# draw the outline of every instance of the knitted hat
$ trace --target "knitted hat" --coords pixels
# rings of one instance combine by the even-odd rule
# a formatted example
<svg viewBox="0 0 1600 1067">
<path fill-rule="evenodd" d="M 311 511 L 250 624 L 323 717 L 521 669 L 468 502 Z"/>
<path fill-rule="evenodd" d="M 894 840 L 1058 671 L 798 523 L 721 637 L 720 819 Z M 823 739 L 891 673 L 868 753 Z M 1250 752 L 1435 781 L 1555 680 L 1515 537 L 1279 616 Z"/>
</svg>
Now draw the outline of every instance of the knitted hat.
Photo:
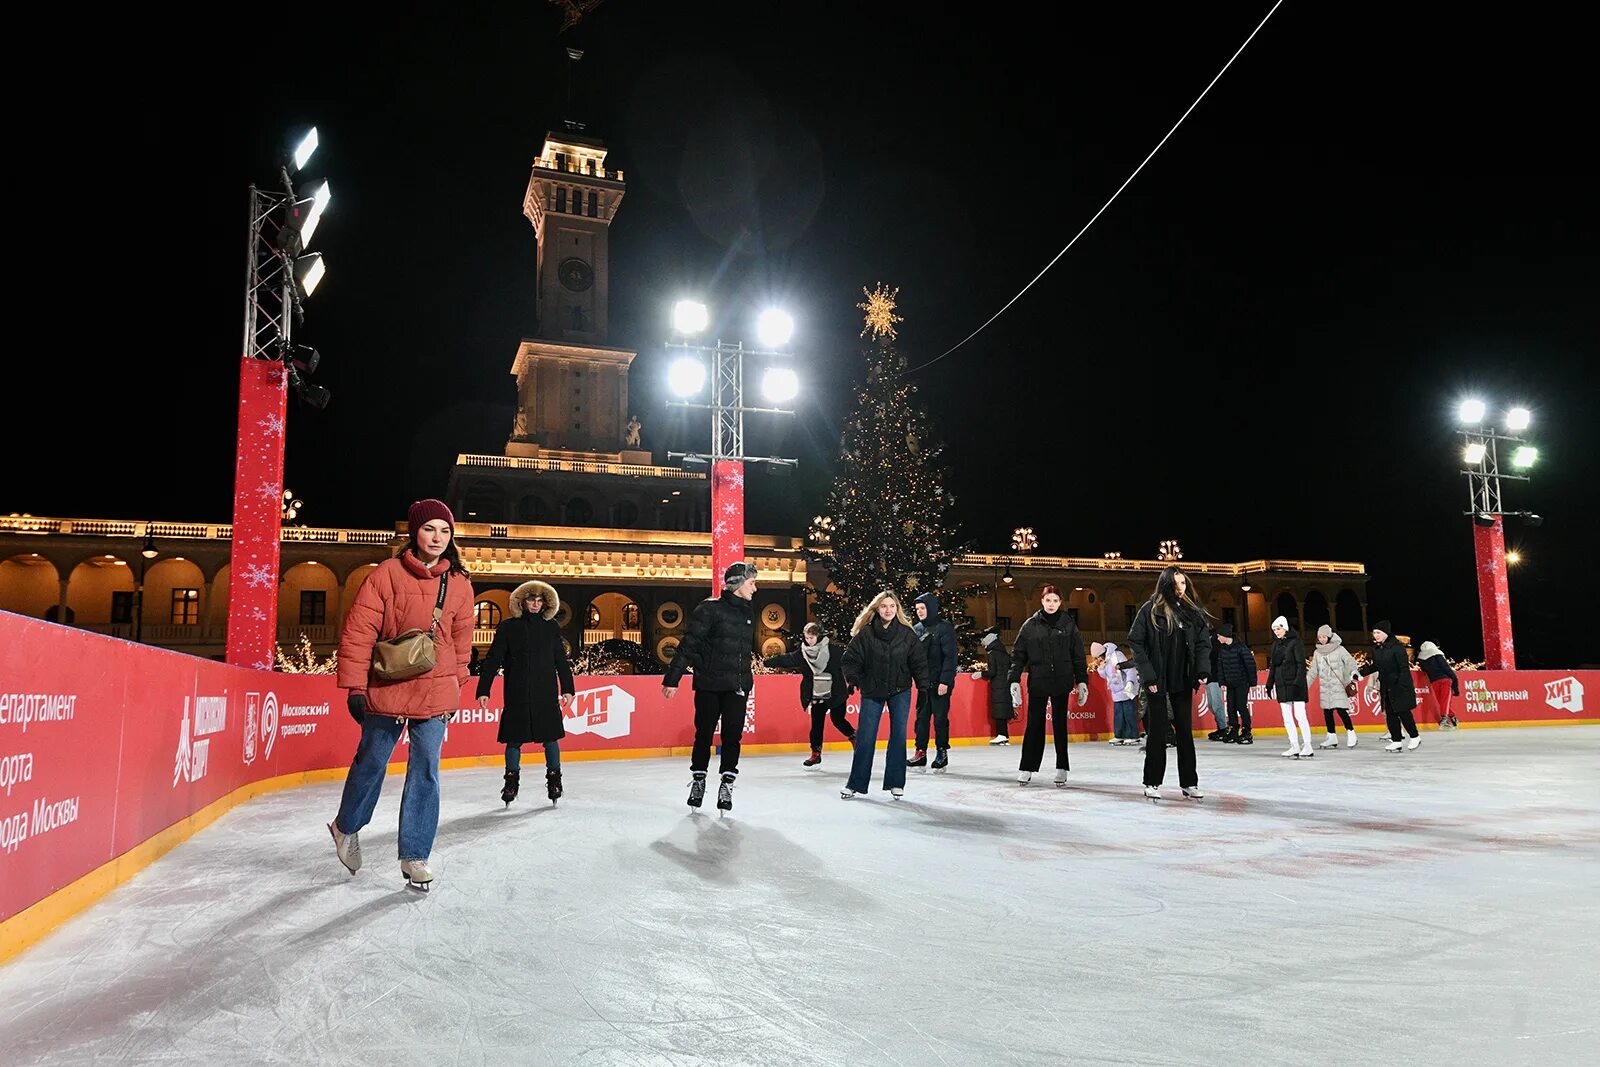
<svg viewBox="0 0 1600 1067">
<path fill-rule="evenodd" d="M 453 531 L 455 524 L 453 514 L 445 503 L 437 499 L 429 498 L 413 502 L 408 513 L 408 527 L 414 533 L 427 523 L 436 519 L 443 520 Z"/>
<path fill-rule="evenodd" d="M 1231 624 L 1224 622 L 1218 626 L 1216 632 L 1217 636 L 1230 638 L 1234 637 L 1234 629 Z"/>
<path fill-rule="evenodd" d="M 1371 626 L 1372 631 L 1381 631 L 1387 635 L 1392 634 L 1391 623 L 1387 620 L 1380 620 Z"/>
<path fill-rule="evenodd" d="M 1090 655 L 1096 657 L 1103 656 L 1106 650 L 1105 645 L 1100 642 L 1092 642 L 1090 648 Z"/>
<path fill-rule="evenodd" d="M 999 635 L 997 631 L 991 629 L 984 632 L 980 639 L 980 643 L 987 648 L 989 646 L 999 639 Z"/>
<path fill-rule="evenodd" d="M 1281 626 L 1286 630 L 1290 628 L 1286 617 L 1280 615 L 1272 621 L 1271 628 L 1276 629 Z"/>
<path fill-rule="evenodd" d="M 1328 624 L 1322 624 L 1317 631 L 1317 637 L 1320 639 L 1325 637 L 1330 638 L 1333 636 L 1333 630 Z"/>
<path fill-rule="evenodd" d="M 725 589 L 736 589 L 746 581 L 756 578 L 758 573 L 754 565 L 744 561 L 738 561 L 728 567 L 723 577 L 723 585 Z"/>
</svg>

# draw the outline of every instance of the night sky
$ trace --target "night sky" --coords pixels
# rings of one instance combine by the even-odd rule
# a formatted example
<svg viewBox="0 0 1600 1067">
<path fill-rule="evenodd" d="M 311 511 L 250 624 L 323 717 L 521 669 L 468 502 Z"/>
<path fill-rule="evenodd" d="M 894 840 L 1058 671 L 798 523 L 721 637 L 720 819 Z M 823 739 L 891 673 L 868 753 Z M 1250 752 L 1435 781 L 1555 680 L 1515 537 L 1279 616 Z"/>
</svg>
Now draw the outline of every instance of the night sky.
<svg viewBox="0 0 1600 1067">
<path fill-rule="evenodd" d="M 2 421 L 11 443 L 0 512 L 227 522 L 231 503 L 247 184 L 275 182 L 277 157 L 312 122 L 324 144 L 308 175 L 331 179 L 335 199 L 315 239 L 330 268 L 298 338 L 320 349 L 329 409 L 291 408 L 286 476 L 312 525 L 391 526 L 415 497 L 440 494 L 457 452 L 501 452 L 515 410 L 510 366 L 519 338 L 535 333 L 535 240 L 520 203 L 543 133 L 573 116 L 606 141 L 629 189 L 612 232 L 612 344 L 635 348 L 633 399 L 656 453 L 709 439 L 709 423 L 667 413 L 661 382 L 670 302 L 691 291 L 709 302 L 723 337 L 754 339 L 753 316 L 770 301 L 793 312 L 806 392 L 799 419 L 752 435 L 751 445 L 800 457 L 788 479 L 752 476 L 751 530 L 799 534 L 823 493 L 859 356 L 861 286 L 900 286 L 901 348 L 913 365 L 942 354 L 1012 297 L 1104 203 L 1244 40 L 1271 4 L 1064 6 L 1048 25 L 1013 5 L 726 3 L 607 1 L 564 36 L 556 7 L 527 0 L 467 14 L 403 5 L 317 13 L 269 35 L 226 24 L 177 27 L 125 9 L 74 37 L 68 82 L 23 109 L 20 224 L 32 262 Z M 1532 407 L 1541 461 L 1532 484 L 1511 486 L 1505 506 L 1544 514 L 1542 528 L 1507 527 L 1527 561 L 1510 578 L 1520 663 L 1530 666 L 1600 661 L 1594 623 L 1594 534 L 1600 217 L 1589 167 L 1594 77 L 1584 35 L 1533 4 L 1485 14 L 1397 14 L 1393 5 L 1320 5 L 1288 1 L 1139 177 L 1050 273 L 989 330 L 916 377 L 949 445 L 958 516 L 975 549 L 1003 551 L 1014 525 L 1033 525 L 1046 554 L 1152 556 L 1160 538 L 1178 537 L 1189 560 L 1303 558 L 1365 561 L 1372 614 L 1457 656 L 1481 656 L 1470 531 L 1453 412 L 1463 394 Z M 567 44 L 586 49 L 567 106 Z"/>
</svg>

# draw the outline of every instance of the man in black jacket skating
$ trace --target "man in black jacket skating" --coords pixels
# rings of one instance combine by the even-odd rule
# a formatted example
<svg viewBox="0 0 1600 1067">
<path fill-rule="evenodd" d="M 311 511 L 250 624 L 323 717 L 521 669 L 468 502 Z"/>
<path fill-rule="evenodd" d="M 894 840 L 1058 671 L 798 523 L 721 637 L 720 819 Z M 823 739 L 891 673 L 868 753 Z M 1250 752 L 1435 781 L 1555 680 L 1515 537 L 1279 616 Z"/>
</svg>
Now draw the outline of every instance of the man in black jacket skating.
<svg viewBox="0 0 1600 1067">
<path fill-rule="evenodd" d="M 957 643 L 953 626 L 941 617 L 938 598 L 931 592 L 920 595 L 914 603 L 918 621 L 913 628 L 925 650 L 932 688 L 924 688 L 919 682 L 917 695 L 914 756 L 906 765 L 910 767 L 921 767 L 927 764 L 926 750 L 929 739 L 929 718 L 933 718 L 936 755 L 931 768 L 940 772 L 948 765 L 949 731 L 949 711 L 957 666 Z"/>
<path fill-rule="evenodd" d="M 673 660 L 663 679 L 663 696 L 672 699 L 685 672 L 692 668 L 694 677 L 695 733 L 691 764 L 692 776 L 688 805 L 701 807 L 714 733 L 720 722 L 722 744 L 717 808 L 725 811 L 732 808 L 731 788 L 736 780 L 747 699 L 753 688 L 752 660 L 755 640 L 753 601 L 757 574 L 755 566 L 741 560 L 727 568 L 720 597 L 706 599 L 694 608 Z"/>
</svg>

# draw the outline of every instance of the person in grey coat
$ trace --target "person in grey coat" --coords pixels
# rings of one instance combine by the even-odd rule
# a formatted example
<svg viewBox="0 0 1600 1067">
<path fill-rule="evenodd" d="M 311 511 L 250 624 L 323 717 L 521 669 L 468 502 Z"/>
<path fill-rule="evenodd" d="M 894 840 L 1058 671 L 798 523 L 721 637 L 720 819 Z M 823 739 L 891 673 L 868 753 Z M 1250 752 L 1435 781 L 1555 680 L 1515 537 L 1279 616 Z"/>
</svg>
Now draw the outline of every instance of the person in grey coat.
<svg viewBox="0 0 1600 1067">
<path fill-rule="evenodd" d="M 1320 685 L 1320 700 L 1324 713 L 1327 735 L 1320 748 L 1335 749 L 1339 747 L 1335 723 L 1335 714 L 1342 720 L 1346 733 L 1348 747 L 1356 747 L 1358 740 L 1351 716 L 1351 705 L 1356 689 L 1359 667 L 1353 656 L 1343 646 L 1341 637 L 1326 624 L 1319 627 L 1309 672 L 1309 683 Z"/>
</svg>

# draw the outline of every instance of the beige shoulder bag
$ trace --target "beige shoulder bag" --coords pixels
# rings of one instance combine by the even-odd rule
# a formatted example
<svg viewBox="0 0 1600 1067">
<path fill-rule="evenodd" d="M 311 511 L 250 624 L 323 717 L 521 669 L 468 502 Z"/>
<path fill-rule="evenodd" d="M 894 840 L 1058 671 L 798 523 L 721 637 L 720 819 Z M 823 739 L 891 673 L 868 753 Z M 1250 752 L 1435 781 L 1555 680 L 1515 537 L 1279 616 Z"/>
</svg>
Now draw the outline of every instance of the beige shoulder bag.
<svg viewBox="0 0 1600 1067">
<path fill-rule="evenodd" d="M 406 631 L 391 639 L 377 642 L 374 648 L 370 672 L 373 680 L 383 682 L 396 682 L 424 675 L 433 669 L 437 663 L 434 636 L 441 618 L 446 595 L 448 569 L 441 575 L 437 601 L 432 616 L 432 624 L 428 630 L 414 629 Z"/>
</svg>

